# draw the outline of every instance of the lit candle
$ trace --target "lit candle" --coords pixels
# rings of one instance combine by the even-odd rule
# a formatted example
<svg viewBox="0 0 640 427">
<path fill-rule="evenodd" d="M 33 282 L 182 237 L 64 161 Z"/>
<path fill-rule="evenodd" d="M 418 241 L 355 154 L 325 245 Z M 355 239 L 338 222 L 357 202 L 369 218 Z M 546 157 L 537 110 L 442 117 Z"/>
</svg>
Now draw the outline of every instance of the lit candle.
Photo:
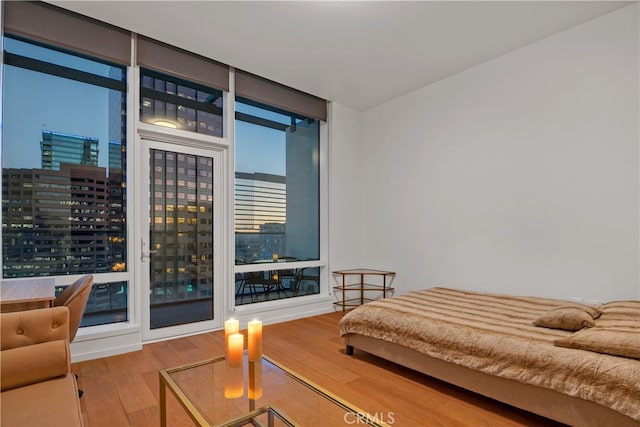
<svg viewBox="0 0 640 427">
<path fill-rule="evenodd" d="M 243 367 L 233 367 L 225 366 L 224 375 L 225 383 L 224 392 L 225 398 L 238 398 L 244 395 Z"/>
<path fill-rule="evenodd" d="M 239 321 L 236 319 L 230 319 L 225 322 L 225 326 L 224 330 L 225 334 L 224 336 L 225 342 L 225 356 L 228 360 L 229 354 L 229 348 L 228 344 L 230 335 L 235 334 L 239 332 Z"/>
<path fill-rule="evenodd" d="M 262 395 L 262 362 L 249 362 L 249 382 L 248 395 L 249 399 L 255 400 L 259 399 Z"/>
<path fill-rule="evenodd" d="M 253 320 L 248 323 L 248 361 L 261 361 L 262 351 L 262 322 L 259 320 Z"/>
<path fill-rule="evenodd" d="M 244 337 L 241 333 L 237 333 L 229 335 L 228 340 L 228 348 L 227 361 L 229 367 L 238 367 L 242 366 L 243 351 L 244 343 Z"/>
</svg>

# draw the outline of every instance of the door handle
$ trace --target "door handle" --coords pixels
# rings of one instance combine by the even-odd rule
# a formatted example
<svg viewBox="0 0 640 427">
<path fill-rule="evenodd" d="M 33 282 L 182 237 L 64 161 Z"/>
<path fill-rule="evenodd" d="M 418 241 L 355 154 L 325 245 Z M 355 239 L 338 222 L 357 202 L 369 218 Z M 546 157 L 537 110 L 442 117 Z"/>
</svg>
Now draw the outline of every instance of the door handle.
<svg viewBox="0 0 640 427">
<path fill-rule="evenodd" d="M 160 252 L 157 250 L 151 250 L 145 251 L 144 249 L 146 245 L 146 244 L 142 238 L 141 239 L 141 261 L 144 262 L 151 259 L 151 255 Z"/>
</svg>

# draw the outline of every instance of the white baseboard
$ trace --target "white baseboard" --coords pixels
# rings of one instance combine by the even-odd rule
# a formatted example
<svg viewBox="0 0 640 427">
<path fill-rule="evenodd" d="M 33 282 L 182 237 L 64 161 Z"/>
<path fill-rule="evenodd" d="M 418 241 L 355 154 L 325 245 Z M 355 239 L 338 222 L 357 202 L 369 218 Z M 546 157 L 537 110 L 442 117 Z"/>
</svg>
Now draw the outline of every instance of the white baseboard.
<svg viewBox="0 0 640 427">
<path fill-rule="evenodd" d="M 106 357 L 141 350 L 143 345 L 139 328 L 132 328 L 108 333 L 103 333 L 85 336 L 71 343 L 71 359 L 72 363 Z"/>
</svg>

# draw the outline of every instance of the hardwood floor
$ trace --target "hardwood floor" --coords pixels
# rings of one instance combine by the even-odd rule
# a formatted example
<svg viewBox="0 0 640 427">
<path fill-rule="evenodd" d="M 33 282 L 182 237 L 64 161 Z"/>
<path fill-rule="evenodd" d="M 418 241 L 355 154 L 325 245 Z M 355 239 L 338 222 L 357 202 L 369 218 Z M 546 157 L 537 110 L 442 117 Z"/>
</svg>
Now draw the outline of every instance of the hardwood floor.
<svg viewBox="0 0 640 427">
<path fill-rule="evenodd" d="M 355 356 L 347 356 L 337 328 L 342 313 L 331 313 L 325 315 L 265 326 L 263 332 L 263 349 L 265 354 L 347 401 L 396 426 L 557 426 L 559 424 L 466 391 L 356 350 Z M 73 364 L 71 369 L 79 375 L 79 386 L 84 392 L 81 403 L 85 423 L 88 427 L 109 426 L 159 426 L 159 370 L 182 365 L 224 354 L 223 330 L 145 345 L 142 351 Z M 176 402 L 168 400 L 168 420 L 170 426 L 192 425 Z"/>
</svg>

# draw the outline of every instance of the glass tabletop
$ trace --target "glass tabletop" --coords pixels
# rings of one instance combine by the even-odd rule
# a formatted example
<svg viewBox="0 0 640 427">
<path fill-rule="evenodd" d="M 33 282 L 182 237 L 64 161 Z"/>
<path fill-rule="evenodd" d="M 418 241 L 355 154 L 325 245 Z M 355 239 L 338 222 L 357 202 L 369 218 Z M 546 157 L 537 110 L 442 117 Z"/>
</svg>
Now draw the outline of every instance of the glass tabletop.
<svg viewBox="0 0 640 427">
<path fill-rule="evenodd" d="M 160 371 L 161 422 L 166 426 L 166 386 L 174 395 L 196 424 L 203 425 L 234 426 L 254 425 L 271 426 L 320 426 L 357 425 L 386 426 L 384 422 L 374 415 L 369 414 L 352 405 L 265 356 L 259 362 L 249 362 L 245 351 L 242 366 L 234 368 L 229 367 L 224 357 L 212 359 L 189 365 Z"/>
</svg>

